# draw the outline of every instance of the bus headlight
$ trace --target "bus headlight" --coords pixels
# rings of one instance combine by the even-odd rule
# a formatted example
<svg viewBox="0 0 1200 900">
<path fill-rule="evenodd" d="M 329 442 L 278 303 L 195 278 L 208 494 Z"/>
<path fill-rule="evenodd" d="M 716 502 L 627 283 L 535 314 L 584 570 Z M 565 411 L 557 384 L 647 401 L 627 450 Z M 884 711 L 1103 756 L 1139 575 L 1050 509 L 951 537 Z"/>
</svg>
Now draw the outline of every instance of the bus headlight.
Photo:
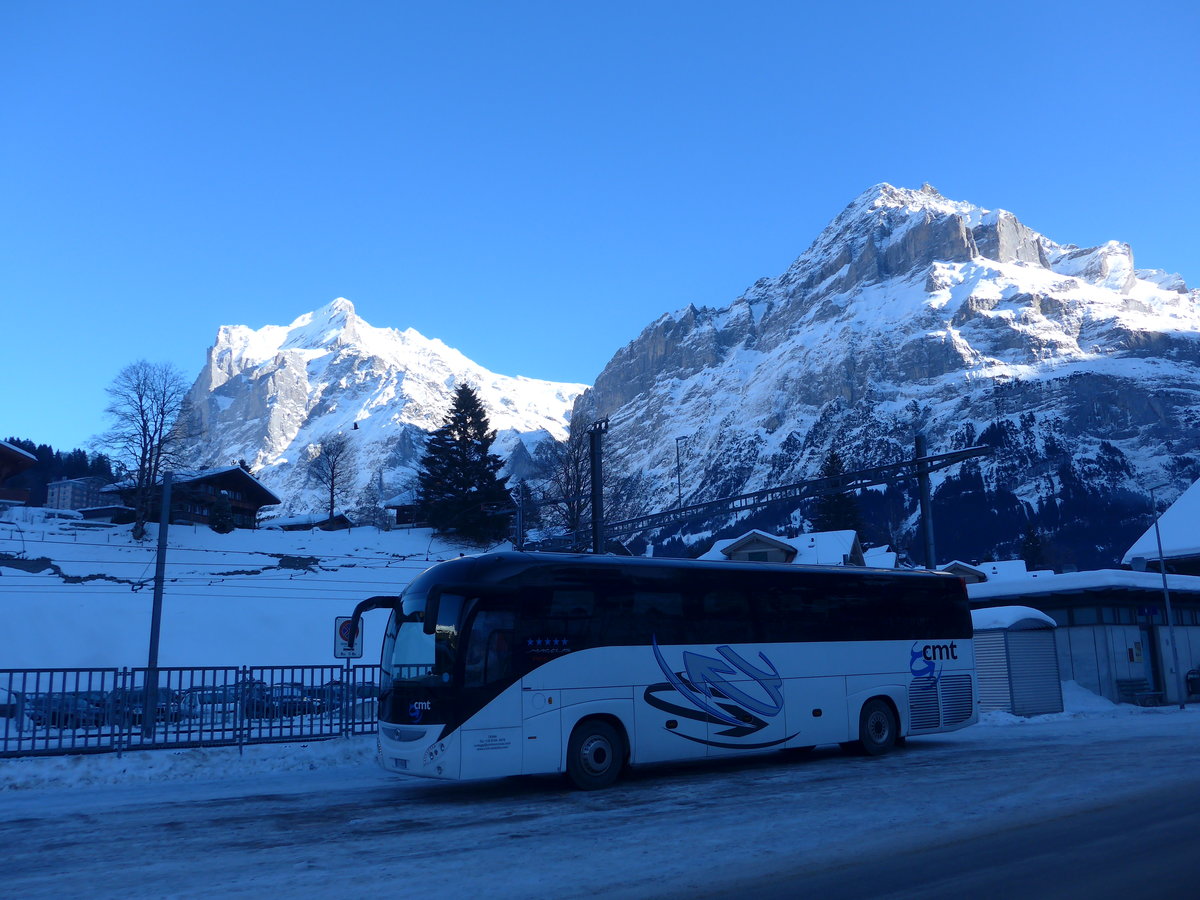
<svg viewBox="0 0 1200 900">
<path fill-rule="evenodd" d="M 428 765 L 438 758 L 444 753 L 446 748 L 444 742 L 439 742 L 431 746 L 425 751 L 423 759 L 424 764 Z"/>
</svg>

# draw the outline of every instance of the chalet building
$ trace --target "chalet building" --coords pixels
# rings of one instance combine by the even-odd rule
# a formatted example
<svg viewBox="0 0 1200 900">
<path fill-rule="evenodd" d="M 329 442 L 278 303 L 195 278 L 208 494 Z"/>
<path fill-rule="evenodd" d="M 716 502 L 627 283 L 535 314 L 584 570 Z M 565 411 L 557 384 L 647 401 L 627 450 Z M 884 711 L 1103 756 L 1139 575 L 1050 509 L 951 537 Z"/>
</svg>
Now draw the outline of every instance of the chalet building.
<svg viewBox="0 0 1200 900">
<path fill-rule="evenodd" d="M 1137 570 L 1159 571 L 1159 535 L 1161 535 L 1162 556 L 1167 572 L 1187 575 L 1200 576 L 1200 480 L 1192 485 L 1159 517 L 1157 534 L 1154 523 L 1138 538 L 1122 559 L 1122 564 Z"/>
<path fill-rule="evenodd" d="M 383 503 L 384 509 L 395 510 L 395 524 L 401 526 L 415 527 L 424 524 L 419 508 L 413 501 L 412 492 L 406 492 L 390 499 Z"/>
<path fill-rule="evenodd" d="M 172 480 L 170 517 L 172 524 L 210 524 L 214 502 L 223 494 L 230 502 L 235 526 L 239 528 L 255 528 L 258 512 L 262 507 L 280 504 L 280 499 L 240 465 L 193 472 L 178 472 L 173 474 Z M 119 496 L 123 505 L 132 506 L 136 503 L 135 486 L 130 482 L 122 482 L 102 489 L 103 496 Z M 157 510 L 161 505 L 161 483 L 156 489 L 152 508 Z"/>
<path fill-rule="evenodd" d="M 98 475 L 50 482 L 47 486 L 47 497 L 46 506 L 53 509 L 80 510 L 103 507 L 111 502 L 111 498 L 100 492 L 111 483 Z"/>
<path fill-rule="evenodd" d="M 29 498 L 29 490 L 5 487 L 6 482 L 37 464 L 37 459 L 33 454 L 5 441 L 0 441 L 0 507 L 26 504 Z"/>
<path fill-rule="evenodd" d="M 821 532 L 801 535 L 795 538 L 782 538 L 755 529 L 737 538 L 717 541 L 700 559 L 747 561 L 811 565 L 847 565 L 862 566 L 867 564 L 855 531 Z"/>
<path fill-rule="evenodd" d="M 344 512 L 336 512 L 332 517 L 327 514 L 315 514 L 287 517 L 273 518 L 263 524 L 267 528 L 276 528 L 286 531 L 309 531 L 315 529 L 326 531 L 350 530 L 355 524 Z"/>
</svg>

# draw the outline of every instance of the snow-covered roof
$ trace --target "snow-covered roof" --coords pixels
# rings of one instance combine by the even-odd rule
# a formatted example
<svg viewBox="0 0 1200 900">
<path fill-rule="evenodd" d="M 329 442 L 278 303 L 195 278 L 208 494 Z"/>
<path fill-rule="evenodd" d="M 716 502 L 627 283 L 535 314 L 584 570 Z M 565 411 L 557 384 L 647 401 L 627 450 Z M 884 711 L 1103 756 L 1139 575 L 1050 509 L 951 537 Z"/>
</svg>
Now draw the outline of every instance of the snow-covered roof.
<svg viewBox="0 0 1200 900">
<path fill-rule="evenodd" d="M 311 526 L 315 527 L 335 519 L 344 518 L 347 522 L 351 521 L 348 515 L 342 511 L 337 510 L 332 517 L 325 513 L 273 518 L 263 521 L 264 527 L 296 527 Z"/>
<path fill-rule="evenodd" d="M 886 546 L 882 546 L 867 549 L 863 551 L 864 561 L 866 566 L 876 568 L 896 568 L 899 556 L 897 552 L 891 550 Z"/>
<path fill-rule="evenodd" d="M 247 479 L 272 499 L 265 501 L 262 505 L 280 504 L 282 500 L 253 475 L 238 465 L 222 467 L 191 471 L 178 471 L 172 473 L 172 482 L 176 485 L 200 481 L 209 480 L 215 477 L 232 473 L 240 473 L 241 477 Z M 126 479 L 101 489 L 100 493 L 118 493 L 132 489 L 136 483 L 133 479 Z M 160 485 L 163 479 L 161 474 L 155 483 Z"/>
<path fill-rule="evenodd" d="M 26 457 L 35 463 L 37 462 L 37 457 L 33 454 L 25 450 L 6 441 L 0 440 L 0 446 L 16 454 Z"/>
<path fill-rule="evenodd" d="M 1200 556 L 1200 481 L 1196 481 L 1159 517 L 1159 528 L 1161 532 L 1163 556 L 1168 559 L 1186 557 Z M 1159 554 L 1154 525 L 1150 525 L 1121 559 L 1123 564 L 1131 564 L 1134 558 L 1157 559 Z"/>
<path fill-rule="evenodd" d="M 1004 606 L 972 610 L 971 616 L 974 631 L 1007 629 L 1022 630 L 1056 626 L 1055 620 L 1041 611 L 1026 606 Z"/>
<path fill-rule="evenodd" d="M 793 538 L 786 538 L 756 530 L 752 530 L 736 538 L 717 541 L 700 559 L 723 560 L 741 545 L 757 542 L 793 551 L 795 555 L 791 562 L 795 564 L 820 565 L 841 565 L 846 557 L 852 553 L 858 536 L 854 530 L 809 533 Z"/>
<path fill-rule="evenodd" d="M 948 571 L 960 574 L 978 573 L 980 580 L 992 582 L 1016 579 L 1038 578 L 1054 574 L 1053 570 L 1028 570 L 1025 560 L 1016 560 L 993 561 L 982 563 L 967 563 L 957 559 L 938 568 L 943 571 Z"/>
<path fill-rule="evenodd" d="M 1156 572 L 1138 572 L 1110 569 L 1067 573 L 1031 573 L 1025 578 L 1010 578 L 967 585 L 968 598 L 974 602 L 1012 597 L 1039 596 L 1074 593 L 1099 589 L 1145 591 L 1162 591 L 1162 577 Z M 1169 590 L 1183 592 L 1193 595 L 1200 595 L 1200 576 L 1169 575 L 1167 579 Z"/>
</svg>

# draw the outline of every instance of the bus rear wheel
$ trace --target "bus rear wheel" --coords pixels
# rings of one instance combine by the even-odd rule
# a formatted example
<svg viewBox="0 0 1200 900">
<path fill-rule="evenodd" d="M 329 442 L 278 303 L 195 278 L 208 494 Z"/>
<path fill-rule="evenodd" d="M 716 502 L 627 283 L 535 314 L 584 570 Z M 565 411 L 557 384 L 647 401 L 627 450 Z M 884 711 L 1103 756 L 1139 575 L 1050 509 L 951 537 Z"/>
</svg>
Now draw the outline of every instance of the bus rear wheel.
<svg viewBox="0 0 1200 900">
<path fill-rule="evenodd" d="M 897 718 L 890 704 L 880 698 L 873 698 L 864 705 L 861 711 L 858 746 L 865 754 L 873 756 L 882 755 L 892 750 L 898 741 L 898 725 Z"/>
<path fill-rule="evenodd" d="M 583 790 L 593 790 L 605 788 L 616 782 L 620 775 L 625 756 L 625 741 L 617 729 L 607 722 L 599 719 L 590 719 L 579 723 L 572 732 L 568 745 L 567 764 L 567 775 L 572 784 Z"/>
</svg>

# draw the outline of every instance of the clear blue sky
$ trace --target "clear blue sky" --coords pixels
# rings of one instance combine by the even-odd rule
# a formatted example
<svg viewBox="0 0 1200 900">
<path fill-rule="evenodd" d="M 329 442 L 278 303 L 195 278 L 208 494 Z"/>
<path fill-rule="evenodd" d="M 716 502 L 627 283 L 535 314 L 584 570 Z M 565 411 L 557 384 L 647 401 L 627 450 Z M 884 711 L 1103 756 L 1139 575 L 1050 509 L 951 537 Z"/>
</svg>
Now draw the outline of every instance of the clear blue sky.
<svg viewBox="0 0 1200 900">
<path fill-rule="evenodd" d="M 852 197 L 878 181 L 914 187 L 928 180 L 948 196 L 1006 210 L 1059 242 L 1128 241 L 1140 266 L 1167 268 L 1199 284 L 1200 18 L 1194 3 L 963 4 L 700 2 L 217 2 L 55 2 L 9 0 L 0 5 L 0 266 L 4 331 L 0 432 L 71 448 L 103 429 L 104 388 L 122 366 L 139 358 L 172 361 L 194 378 L 220 324 L 283 324 L 342 295 L 374 326 L 414 327 L 500 373 L 590 383 L 614 352 L 658 315 L 687 305 L 724 306 L 759 277 L 780 273 Z"/>
</svg>

